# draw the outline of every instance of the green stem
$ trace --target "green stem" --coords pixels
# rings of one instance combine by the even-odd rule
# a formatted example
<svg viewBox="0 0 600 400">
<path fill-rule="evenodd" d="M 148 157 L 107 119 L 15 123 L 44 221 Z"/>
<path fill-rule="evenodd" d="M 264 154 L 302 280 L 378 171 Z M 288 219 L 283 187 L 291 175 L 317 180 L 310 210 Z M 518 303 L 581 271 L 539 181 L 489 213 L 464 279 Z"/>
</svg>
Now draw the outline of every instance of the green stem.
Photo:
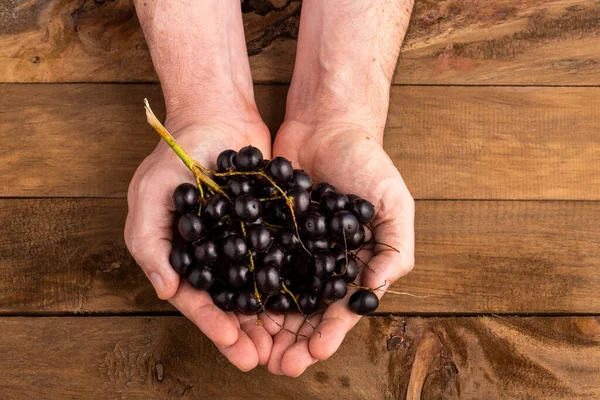
<svg viewBox="0 0 600 400">
<path fill-rule="evenodd" d="M 161 123 L 155 115 L 150 107 L 148 100 L 144 98 L 144 103 L 147 119 L 148 122 L 161 137 L 172 149 L 182 161 L 195 176 L 199 186 L 200 186 L 200 182 L 204 183 L 208 188 L 217 193 L 221 194 L 229 200 L 229 196 L 225 193 L 217 183 L 208 176 L 209 171 L 205 168 L 197 161 L 192 158 L 179 144 L 175 139 Z"/>
</svg>

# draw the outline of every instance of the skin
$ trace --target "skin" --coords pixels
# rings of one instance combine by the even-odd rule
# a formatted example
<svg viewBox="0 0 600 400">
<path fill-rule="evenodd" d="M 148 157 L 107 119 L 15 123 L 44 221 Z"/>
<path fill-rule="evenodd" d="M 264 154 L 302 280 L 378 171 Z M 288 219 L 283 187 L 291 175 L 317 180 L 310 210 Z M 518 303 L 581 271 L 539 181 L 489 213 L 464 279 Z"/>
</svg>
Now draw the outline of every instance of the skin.
<svg viewBox="0 0 600 400">
<path fill-rule="evenodd" d="M 380 245 L 361 251 L 360 258 L 368 262 L 374 272 L 365 269 L 360 276 L 361 285 L 371 287 L 387 286 L 410 271 L 414 263 L 414 202 L 399 173 L 382 147 L 391 80 L 412 7 L 411 0 L 375 0 L 367 3 L 359 0 L 304 0 L 303 5 L 295 69 L 288 96 L 286 116 L 272 147 L 270 135 L 256 108 L 245 44 L 239 0 L 165 2 L 157 0 L 135 0 L 135 5 L 162 87 L 167 108 L 166 126 L 190 155 L 209 168 L 213 168 L 218 154 L 226 148 L 238 149 L 249 144 L 259 147 L 266 158 L 284 156 L 311 175 L 316 182 L 327 181 L 343 192 L 356 194 L 369 200 L 375 205 L 376 215 L 373 223 L 375 239 L 400 249 L 398 253 Z M 353 290 L 344 299 L 333 304 L 322 314 L 312 316 L 311 321 L 322 334 L 316 334 L 300 315 L 272 316 L 280 325 L 308 337 L 297 337 L 279 327 L 264 315 L 252 316 L 222 312 L 212 302 L 208 294 L 194 290 L 173 271 L 168 260 L 174 211 L 171 195 L 177 184 L 194 181 L 192 175 L 166 144 L 160 142 L 155 151 L 140 165 L 131 182 L 128 195 L 129 210 L 125 231 L 127 246 L 154 286 L 159 297 L 169 301 L 202 330 L 234 365 L 245 371 L 264 364 L 271 373 L 298 376 L 316 361 L 327 359 L 338 349 L 346 334 L 361 318 L 348 310 L 347 301 Z M 256 326 L 258 317 L 265 323 Z"/>
</svg>

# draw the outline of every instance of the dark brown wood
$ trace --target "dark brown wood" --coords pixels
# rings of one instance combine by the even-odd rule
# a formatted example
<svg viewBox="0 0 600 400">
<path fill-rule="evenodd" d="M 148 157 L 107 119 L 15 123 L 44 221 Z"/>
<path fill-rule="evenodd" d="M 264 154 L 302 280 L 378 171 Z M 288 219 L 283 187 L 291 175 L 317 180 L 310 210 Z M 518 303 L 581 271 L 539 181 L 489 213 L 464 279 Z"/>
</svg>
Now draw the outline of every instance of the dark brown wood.
<svg viewBox="0 0 600 400">
<path fill-rule="evenodd" d="M 600 7 L 595 0 L 521 0 L 508 2 L 504 0 L 417 0 L 394 82 L 406 84 L 505 84 L 600 85 L 600 56 L 596 50 L 600 45 L 600 38 L 597 34 L 600 23 Z M 13 1 L 0 6 L 0 82 L 148 82 L 157 80 L 131 1 L 35 0 L 24 3 Z M 293 71 L 300 3 L 292 0 L 255 0 L 246 2 L 244 20 L 251 65 L 255 82 L 289 82 Z"/>
<path fill-rule="evenodd" d="M 116 84 L 100 85 L 85 84 L 63 85 L 0 85 L 0 187 L 0 196 L 125 197 L 130 180 L 138 165 L 154 148 L 160 139 L 147 123 L 143 107 L 143 99 L 147 97 L 159 118 L 164 119 L 163 99 L 158 85 L 120 85 Z M 283 118 L 287 88 L 282 86 L 257 87 L 256 96 L 262 115 L 273 132 Z"/>
<path fill-rule="evenodd" d="M 403 313 L 600 313 L 600 299 L 597 294 L 600 286 L 600 263 L 597 246 L 600 241 L 600 202 L 418 201 L 416 222 L 417 248 L 415 269 L 393 286 L 393 290 L 429 297 L 419 298 L 394 294 L 386 295 L 378 311 Z M 127 251 L 123 241 L 123 229 L 127 202 L 117 199 L 0 199 L 0 311 L 5 314 L 62 312 L 71 313 L 172 311 L 168 304 L 157 299 L 150 285 Z"/>
<path fill-rule="evenodd" d="M 298 379 L 271 376 L 262 366 L 249 373 L 241 373 L 231 366 L 193 325 L 182 317 L 97 317 L 81 318 L 66 317 L 62 318 L 0 318 L 0 348 L 2 352 L 0 391 L 4 397 L 12 399 L 104 399 L 108 398 L 259 399 L 269 398 L 286 399 L 497 399 L 503 398 L 554 399 L 595 398 L 600 396 L 600 385 L 596 378 L 600 372 L 600 319 L 593 317 L 527 318 L 494 318 L 490 317 L 409 319 L 376 317 L 363 318 L 348 336 L 338 352 L 330 359 L 312 366 Z"/>
<path fill-rule="evenodd" d="M 385 147 L 403 175 L 414 197 L 420 199 L 558 199 L 600 200 L 600 88 L 460 87 L 393 87 Z M 164 115 L 159 87 L 155 85 L 95 85 L 89 84 L 51 85 L 0 85 L 0 139 L 3 143 L 0 153 L 0 196 L 78 196 L 125 197 L 129 181 L 139 163 L 156 145 L 158 137 L 146 123 L 140 101 L 147 96 L 160 117 Z M 257 86 L 256 97 L 260 112 L 274 133 L 284 115 L 286 86 Z"/>
</svg>

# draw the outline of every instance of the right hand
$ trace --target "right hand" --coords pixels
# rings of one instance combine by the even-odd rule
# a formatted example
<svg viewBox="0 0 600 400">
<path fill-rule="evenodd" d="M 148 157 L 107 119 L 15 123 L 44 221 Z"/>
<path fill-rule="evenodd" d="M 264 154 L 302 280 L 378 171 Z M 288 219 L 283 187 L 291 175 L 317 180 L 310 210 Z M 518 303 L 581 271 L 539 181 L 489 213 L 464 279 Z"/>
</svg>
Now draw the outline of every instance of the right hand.
<svg viewBox="0 0 600 400">
<path fill-rule="evenodd" d="M 153 152 L 139 166 L 130 184 L 128 192 L 128 213 L 125 228 L 125 241 L 131 253 L 153 285 L 160 299 L 167 300 L 195 324 L 235 366 L 244 371 L 250 370 L 258 364 L 267 364 L 272 347 L 272 337 L 278 330 L 275 324 L 266 323 L 262 326 L 255 325 L 259 316 L 247 316 L 240 314 L 226 313 L 216 307 L 208 293 L 194 289 L 174 271 L 169 262 L 169 255 L 171 250 L 172 230 L 175 213 L 172 196 L 174 189 L 180 184 L 186 182 L 195 183 L 194 176 L 170 148 L 162 140 Z M 271 155 L 271 138 L 268 130 L 258 115 L 242 117 L 227 116 L 209 121 L 187 121 L 183 124 L 173 123 L 167 118 L 167 128 L 185 150 L 195 159 L 207 168 L 212 169 L 219 153 L 226 149 L 238 149 L 249 144 L 261 149 L 266 158 Z"/>
</svg>

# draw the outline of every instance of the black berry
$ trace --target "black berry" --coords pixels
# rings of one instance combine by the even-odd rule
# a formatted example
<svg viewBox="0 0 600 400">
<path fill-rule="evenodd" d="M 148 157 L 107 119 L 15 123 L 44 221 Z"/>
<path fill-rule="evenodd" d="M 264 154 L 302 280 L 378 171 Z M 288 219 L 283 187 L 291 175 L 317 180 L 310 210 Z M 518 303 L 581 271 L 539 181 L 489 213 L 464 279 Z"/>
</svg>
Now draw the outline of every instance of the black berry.
<svg viewBox="0 0 600 400">
<path fill-rule="evenodd" d="M 350 296 L 349 302 L 349 306 L 351 311 L 357 314 L 361 315 L 365 315 L 370 313 L 376 309 L 379 304 L 379 300 L 375 294 L 372 291 L 364 289 L 360 289 Z"/>
<path fill-rule="evenodd" d="M 304 216 L 301 227 L 304 235 L 310 238 L 316 238 L 321 237 L 327 233 L 326 218 L 322 214 L 315 212 L 309 212 Z"/>
<path fill-rule="evenodd" d="M 189 273 L 187 277 L 188 281 L 194 288 L 202 290 L 209 290 L 215 281 L 215 277 L 212 271 L 209 267 L 197 267 L 192 269 Z"/>
<path fill-rule="evenodd" d="M 277 293 L 281 288 L 281 276 L 279 270 L 276 266 L 272 265 L 267 265 L 262 267 L 255 272 L 255 280 L 258 290 L 267 295 Z"/>
<path fill-rule="evenodd" d="M 208 219 L 213 221 L 217 221 L 224 217 L 229 211 L 229 202 L 223 195 L 217 194 L 211 197 L 203 208 L 203 215 Z"/>
<path fill-rule="evenodd" d="M 293 175 L 294 171 L 292 165 L 290 161 L 282 157 L 276 157 L 270 161 L 265 170 L 268 175 L 274 180 L 279 183 L 283 183 L 291 179 Z"/>
<path fill-rule="evenodd" d="M 312 190 L 311 195 L 312 200 L 319 202 L 324 194 L 331 191 L 335 191 L 335 187 L 329 184 L 325 183 L 320 183 L 315 186 Z"/>
<path fill-rule="evenodd" d="M 309 292 L 304 292 L 299 294 L 297 299 L 298 305 L 301 311 L 305 314 L 311 314 L 317 310 L 319 305 L 319 298 L 316 294 Z"/>
<path fill-rule="evenodd" d="M 310 208 L 311 202 L 310 195 L 307 190 L 299 187 L 291 188 L 287 193 L 288 198 L 289 197 L 293 204 L 293 208 L 296 216 L 302 215 L 304 213 Z"/>
<path fill-rule="evenodd" d="M 191 252 L 187 248 L 181 247 L 174 247 L 171 252 L 169 257 L 170 263 L 173 268 L 178 274 L 182 275 L 186 275 L 189 269 L 194 265 L 194 261 Z"/>
<path fill-rule="evenodd" d="M 228 281 L 234 288 L 238 288 L 242 287 L 248 283 L 251 278 L 251 274 L 248 266 L 244 264 L 232 264 L 228 269 Z"/>
<path fill-rule="evenodd" d="M 243 291 L 238 293 L 236 297 L 236 303 L 237 309 L 241 312 L 245 314 L 251 315 L 255 314 L 259 312 L 261 308 L 260 304 L 253 292 L 249 291 Z"/>
<path fill-rule="evenodd" d="M 213 301 L 217 307 L 224 311 L 233 311 L 236 307 L 235 292 L 230 289 L 226 288 L 220 288 L 215 290 L 211 291 L 211 296 Z"/>
<path fill-rule="evenodd" d="M 196 244 L 194 251 L 194 255 L 197 262 L 201 264 L 211 264 L 217 261 L 218 255 L 218 249 L 216 244 L 213 240 L 209 239 L 204 239 Z"/>
<path fill-rule="evenodd" d="M 348 211 L 338 211 L 330 218 L 330 229 L 331 233 L 339 239 L 351 239 L 358 230 L 360 225 L 358 220 L 356 216 L 352 213 Z"/>
<path fill-rule="evenodd" d="M 324 253 L 315 255 L 313 261 L 312 266 L 312 270 L 315 275 L 321 278 L 326 278 L 334 272 L 335 268 L 335 259 L 332 255 Z"/>
<path fill-rule="evenodd" d="M 294 306 L 294 302 L 290 295 L 286 293 L 279 293 L 270 297 L 266 304 L 267 310 L 274 312 L 283 314 L 291 311 Z"/>
<path fill-rule="evenodd" d="M 244 171 L 252 171 L 256 170 L 259 166 L 263 159 L 262 152 L 257 148 L 250 145 L 240 149 L 235 158 L 235 164 L 239 170 Z"/>
<path fill-rule="evenodd" d="M 328 215 L 330 215 L 340 210 L 344 210 L 349 203 L 347 197 L 343 194 L 333 191 L 329 191 L 322 195 L 320 202 L 320 207 L 322 212 Z"/>
<path fill-rule="evenodd" d="M 248 222 L 252 222 L 257 220 L 260 216 L 262 209 L 261 205 L 257 198 L 247 194 L 237 196 L 234 202 L 234 210 L 237 216 L 244 221 Z"/>
<path fill-rule="evenodd" d="M 217 168 L 218 172 L 224 172 L 231 171 L 235 170 L 235 159 L 237 154 L 234 150 L 225 150 L 218 155 L 217 160 Z"/>
<path fill-rule="evenodd" d="M 247 238 L 249 242 L 250 248 L 256 251 L 261 252 L 267 251 L 271 247 L 274 242 L 274 238 L 271 230 L 267 228 L 263 225 L 252 226 L 248 231 Z"/>
<path fill-rule="evenodd" d="M 312 185 L 313 183 L 311 177 L 304 171 L 299 169 L 295 169 L 293 173 L 292 177 L 288 183 L 288 187 L 292 188 L 297 187 L 302 188 L 308 191 L 312 190 Z"/>
<path fill-rule="evenodd" d="M 195 211 L 198 206 L 200 198 L 200 193 L 198 188 L 194 185 L 190 183 L 183 183 L 178 186 L 175 190 L 173 196 L 175 208 L 177 212 L 183 214 Z"/>
<path fill-rule="evenodd" d="M 188 213 L 181 216 L 178 223 L 178 230 L 181 236 L 186 240 L 191 242 L 199 239 L 203 234 L 205 229 L 205 225 L 201 219 L 197 214 L 192 213 Z"/>
<path fill-rule="evenodd" d="M 231 260 L 236 261 L 240 260 L 247 255 L 247 251 L 248 251 L 246 243 L 241 236 L 236 234 L 233 234 L 228 236 L 223 240 L 222 245 L 222 249 L 223 253 L 227 258 Z"/>
<path fill-rule="evenodd" d="M 325 282 L 323 289 L 323 297 L 329 300 L 337 300 L 341 299 L 346 295 L 347 289 L 347 283 L 340 277 L 334 276 Z"/>
<path fill-rule="evenodd" d="M 356 198 L 351 201 L 349 205 L 349 209 L 355 214 L 358 219 L 360 223 L 364 224 L 368 223 L 373 219 L 374 215 L 374 208 L 373 204 L 366 200 L 361 198 Z"/>
<path fill-rule="evenodd" d="M 236 197 L 242 194 L 248 194 L 252 193 L 253 189 L 253 185 L 249 178 L 242 176 L 232 176 L 227 183 L 227 187 L 232 196 Z"/>
</svg>

